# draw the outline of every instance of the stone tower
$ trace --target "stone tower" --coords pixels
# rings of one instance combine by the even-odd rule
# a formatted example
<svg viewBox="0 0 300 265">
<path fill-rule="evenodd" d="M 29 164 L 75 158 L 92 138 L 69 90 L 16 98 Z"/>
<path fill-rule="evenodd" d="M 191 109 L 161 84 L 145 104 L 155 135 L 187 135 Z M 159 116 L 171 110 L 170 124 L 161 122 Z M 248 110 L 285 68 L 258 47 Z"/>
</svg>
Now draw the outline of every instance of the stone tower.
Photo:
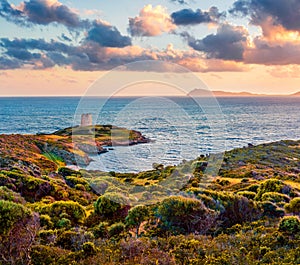
<svg viewBox="0 0 300 265">
<path fill-rule="evenodd" d="M 92 124 L 92 114 L 90 113 L 85 113 L 87 114 L 82 114 L 81 117 L 81 126 L 91 126 Z"/>
</svg>

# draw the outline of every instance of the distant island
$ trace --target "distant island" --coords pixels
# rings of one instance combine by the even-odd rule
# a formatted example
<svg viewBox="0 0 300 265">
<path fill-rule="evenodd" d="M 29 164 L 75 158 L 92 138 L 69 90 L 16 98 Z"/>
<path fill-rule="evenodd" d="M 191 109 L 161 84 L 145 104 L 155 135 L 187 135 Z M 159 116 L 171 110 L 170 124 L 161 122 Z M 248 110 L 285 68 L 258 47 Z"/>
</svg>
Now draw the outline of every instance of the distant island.
<svg viewBox="0 0 300 265">
<path fill-rule="evenodd" d="M 211 96 L 212 94 L 216 97 L 266 97 L 270 96 L 270 97 L 274 96 L 283 97 L 289 96 L 287 97 L 300 97 L 300 91 L 292 94 L 281 95 L 271 94 L 259 94 L 247 92 L 229 92 L 217 90 L 215 91 L 211 91 L 203 89 L 195 89 L 193 90 L 187 94 L 187 96 L 198 97 L 204 97 Z"/>
<path fill-rule="evenodd" d="M 297 92 L 293 94 L 290 95 L 293 96 L 300 97 L 300 91 L 298 92 Z"/>
</svg>

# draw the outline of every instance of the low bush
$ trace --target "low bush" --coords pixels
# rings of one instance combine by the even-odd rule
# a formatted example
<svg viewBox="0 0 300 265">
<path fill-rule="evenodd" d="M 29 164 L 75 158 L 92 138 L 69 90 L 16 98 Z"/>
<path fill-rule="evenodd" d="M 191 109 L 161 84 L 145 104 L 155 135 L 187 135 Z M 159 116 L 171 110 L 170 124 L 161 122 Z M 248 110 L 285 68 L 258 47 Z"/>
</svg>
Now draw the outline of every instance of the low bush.
<svg viewBox="0 0 300 265">
<path fill-rule="evenodd" d="M 286 216 L 280 220 L 279 227 L 279 231 L 284 232 L 285 232 L 292 235 L 296 235 L 300 233 L 300 221 L 298 217 L 294 216 Z"/>
</svg>

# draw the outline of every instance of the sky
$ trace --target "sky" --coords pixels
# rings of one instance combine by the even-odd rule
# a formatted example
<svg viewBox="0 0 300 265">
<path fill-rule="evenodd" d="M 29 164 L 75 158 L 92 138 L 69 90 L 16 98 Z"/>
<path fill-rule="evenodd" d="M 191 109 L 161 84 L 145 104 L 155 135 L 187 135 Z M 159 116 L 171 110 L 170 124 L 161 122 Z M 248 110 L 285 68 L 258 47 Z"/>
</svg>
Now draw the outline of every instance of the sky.
<svg viewBox="0 0 300 265">
<path fill-rule="evenodd" d="M 219 90 L 237 92 L 245 91 L 254 93 L 277 94 L 288 94 L 300 91 L 300 0 L 175 0 L 155 1 L 133 0 L 88 0 L 82 1 L 64 0 L 0 0 L 0 96 L 47 95 L 55 96 L 72 95 L 81 96 L 97 80 L 116 67 L 143 60 L 153 60 L 176 64 L 192 71 L 212 90 Z M 166 73 L 171 72 L 169 67 L 161 67 L 158 71 Z M 136 90 L 130 89 L 130 95 L 134 94 Z M 166 94 L 171 92 L 166 88 Z"/>
</svg>

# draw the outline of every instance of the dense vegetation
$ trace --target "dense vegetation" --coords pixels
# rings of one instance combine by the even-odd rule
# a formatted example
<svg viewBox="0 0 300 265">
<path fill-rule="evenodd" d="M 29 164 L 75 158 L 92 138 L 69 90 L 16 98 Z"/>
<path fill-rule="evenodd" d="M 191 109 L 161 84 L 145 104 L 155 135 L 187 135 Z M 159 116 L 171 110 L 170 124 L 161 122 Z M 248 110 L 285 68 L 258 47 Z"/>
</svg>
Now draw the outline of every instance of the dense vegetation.
<svg viewBox="0 0 300 265">
<path fill-rule="evenodd" d="M 172 264 L 300 264 L 300 141 L 285 141 L 237 149 L 225 153 L 224 161 L 217 177 L 206 187 L 200 184 L 206 176 L 207 156 L 200 156 L 194 161 L 185 162 L 177 168 L 158 164 L 153 165 L 153 170 L 137 173 L 127 173 L 88 171 L 83 170 L 75 171 L 65 167 L 66 158 L 60 150 L 70 151 L 67 147 L 70 143 L 67 129 L 54 135 L 30 136 L 0 136 L 0 264 Z M 193 174 L 185 177 L 185 167 L 193 166 Z M 171 184 L 167 181 L 170 176 L 174 177 Z M 84 158 L 83 153 L 76 153 Z"/>
</svg>

